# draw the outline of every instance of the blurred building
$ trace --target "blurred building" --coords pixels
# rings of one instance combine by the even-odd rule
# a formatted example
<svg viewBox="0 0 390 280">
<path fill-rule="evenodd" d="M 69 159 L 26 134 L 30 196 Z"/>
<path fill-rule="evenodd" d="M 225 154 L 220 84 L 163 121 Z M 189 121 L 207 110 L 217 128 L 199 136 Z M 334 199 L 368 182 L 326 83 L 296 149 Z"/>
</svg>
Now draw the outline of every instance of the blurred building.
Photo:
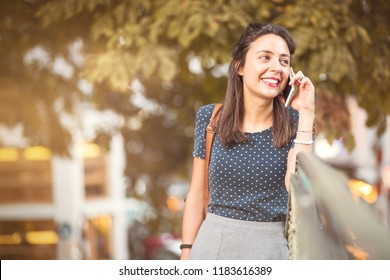
<svg viewBox="0 0 390 280">
<path fill-rule="evenodd" d="M 126 199 L 123 172 L 125 162 L 122 147 L 122 137 L 114 136 L 111 143 L 111 148 L 109 152 L 104 152 L 95 144 L 79 142 L 73 146 L 70 158 L 54 155 L 46 147 L 0 148 L 0 259 L 128 259 L 128 240 L 127 233 L 128 223 L 126 215 L 128 200 Z"/>
</svg>

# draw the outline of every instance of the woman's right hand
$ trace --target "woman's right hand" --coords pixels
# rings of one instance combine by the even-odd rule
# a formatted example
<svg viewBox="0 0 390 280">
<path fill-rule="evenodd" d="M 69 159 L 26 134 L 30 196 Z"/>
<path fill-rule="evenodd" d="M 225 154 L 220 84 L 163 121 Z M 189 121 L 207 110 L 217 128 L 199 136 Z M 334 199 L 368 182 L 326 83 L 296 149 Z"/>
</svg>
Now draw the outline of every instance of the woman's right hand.
<svg viewBox="0 0 390 280">
<path fill-rule="evenodd" d="M 206 164 L 204 159 L 196 158 L 194 158 L 192 178 L 189 191 L 187 194 L 183 215 L 182 232 L 182 242 L 185 244 L 193 244 L 199 229 L 203 221 L 205 208 L 204 203 L 204 188 L 205 168 Z M 180 259 L 185 260 L 189 259 L 191 249 L 187 247 L 181 249 L 181 254 Z"/>
</svg>

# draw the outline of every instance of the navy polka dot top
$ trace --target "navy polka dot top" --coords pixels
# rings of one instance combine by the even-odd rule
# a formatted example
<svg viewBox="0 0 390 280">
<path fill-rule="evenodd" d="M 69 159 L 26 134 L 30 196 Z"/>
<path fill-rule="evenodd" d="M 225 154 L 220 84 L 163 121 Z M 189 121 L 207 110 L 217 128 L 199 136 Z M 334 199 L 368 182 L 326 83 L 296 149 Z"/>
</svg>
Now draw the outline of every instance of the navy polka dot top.
<svg viewBox="0 0 390 280">
<path fill-rule="evenodd" d="M 217 134 L 214 139 L 209 169 L 209 177 L 210 199 L 207 211 L 217 215 L 231 218 L 250 221 L 266 222 L 285 221 L 288 195 L 285 185 L 285 178 L 287 163 L 287 154 L 292 145 L 292 140 L 282 148 L 274 148 L 273 143 L 272 128 L 263 131 L 254 133 L 247 133 L 251 140 L 245 143 L 238 143 L 231 147 L 224 147 L 221 143 Z M 214 103 L 199 108 L 196 118 L 193 156 L 205 159 L 205 141 L 206 129 L 214 107 Z M 289 107 L 295 123 L 297 123 L 298 112 Z"/>
</svg>

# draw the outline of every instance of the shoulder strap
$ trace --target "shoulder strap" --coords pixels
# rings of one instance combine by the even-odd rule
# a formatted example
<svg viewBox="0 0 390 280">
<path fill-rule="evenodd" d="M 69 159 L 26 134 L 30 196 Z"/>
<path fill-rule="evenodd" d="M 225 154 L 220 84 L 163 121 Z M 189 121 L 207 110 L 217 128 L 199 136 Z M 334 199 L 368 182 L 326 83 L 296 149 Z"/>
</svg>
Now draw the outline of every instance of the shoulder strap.
<svg viewBox="0 0 390 280">
<path fill-rule="evenodd" d="M 206 162 L 205 173 L 204 194 L 205 210 L 205 214 L 207 213 L 207 209 L 209 201 L 209 180 L 208 176 L 209 170 L 209 165 L 211 153 L 212 145 L 214 138 L 216 130 L 216 125 L 218 121 L 220 114 L 216 115 L 219 110 L 222 106 L 224 104 L 215 104 L 215 106 L 208 125 L 206 129 L 206 156 L 205 158 Z"/>
</svg>

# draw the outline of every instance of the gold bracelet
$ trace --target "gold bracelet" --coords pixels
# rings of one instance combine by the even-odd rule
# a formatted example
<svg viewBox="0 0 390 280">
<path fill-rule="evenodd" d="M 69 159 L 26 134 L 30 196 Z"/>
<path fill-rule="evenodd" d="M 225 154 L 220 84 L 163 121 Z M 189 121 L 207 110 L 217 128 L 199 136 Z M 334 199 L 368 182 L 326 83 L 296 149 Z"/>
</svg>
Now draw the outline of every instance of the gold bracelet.
<svg viewBox="0 0 390 280">
<path fill-rule="evenodd" d="M 297 128 L 296 132 L 297 132 L 309 133 L 312 132 L 314 137 L 317 133 L 317 129 L 316 120 L 315 118 L 313 121 L 313 127 L 312 131 L 304 130 L 298 130 Z"/>
</svg>

